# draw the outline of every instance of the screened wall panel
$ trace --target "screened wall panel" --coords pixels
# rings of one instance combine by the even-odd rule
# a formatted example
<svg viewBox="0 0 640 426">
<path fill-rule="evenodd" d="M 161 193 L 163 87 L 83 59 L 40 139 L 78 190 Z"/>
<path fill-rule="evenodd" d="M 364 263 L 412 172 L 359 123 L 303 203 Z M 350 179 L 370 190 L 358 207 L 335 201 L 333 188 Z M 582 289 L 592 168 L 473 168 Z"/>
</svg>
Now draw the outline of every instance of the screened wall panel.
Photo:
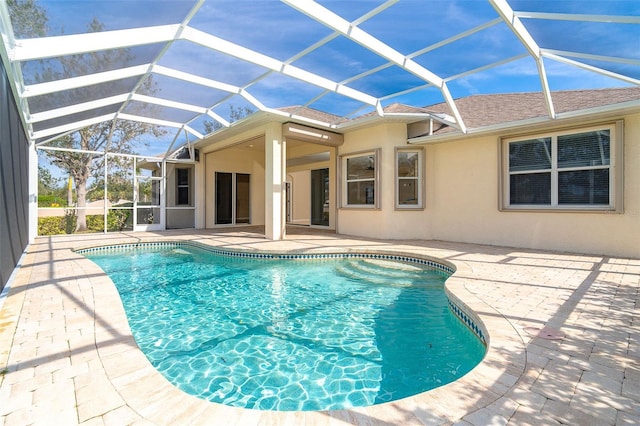
<svg viewBox="0 0 640 426">
<path fill-rule="evenodd" d="M 18 113 L 17 107 L 12 96 L 4 66 L 0 66 L 1 76 L 0 81 L 1 88 L 0 93 L 0 267 L 0 284 L 3 289 L 28 243 L 28 203 L 29 199 L 28 182 L 28 141 Z"/>
</svg>

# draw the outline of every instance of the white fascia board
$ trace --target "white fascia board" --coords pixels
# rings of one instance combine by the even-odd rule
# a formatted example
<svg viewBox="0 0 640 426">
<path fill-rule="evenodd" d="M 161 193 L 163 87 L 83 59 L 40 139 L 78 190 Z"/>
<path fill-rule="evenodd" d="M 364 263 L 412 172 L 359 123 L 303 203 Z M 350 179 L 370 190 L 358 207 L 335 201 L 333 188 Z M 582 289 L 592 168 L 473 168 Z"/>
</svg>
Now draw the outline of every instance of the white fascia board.
<svg viewBox="0 0 640 426">
<path fill-rule="evenodd" d="M 26 98 L 78 88 L 131 77 L 144 75 L 149 70 L 149 64 L 141 65 L 109 71 L 82 76 L 42 83 L 25 86 L 22 96 Z"/>
<path fill-rule="evenodd" d="M 134 94 L 131 96 L 131 100 L 172 108 L 195 112 L 201 114 L 205 114 L 207 110 L 206 108 L 184 103 L 173 101 L 168 100 L 150 96 L 138 94 Z"/>
<path fill-rule="evenodd" d="M 208 87 L 224 91 L 230 93 L 238 94 L 242 88 L 214 80 L 202 77 L 189 73 L 180 71 L 159 65 L 154 65 L 152 69 L 152 73 L 158 74 L 173 78 Z"/>
<path fill-rule="evenodd" d="M 15 47 L 10 53 L 10 60 L 15 61 L 24 61 L 71 55 L 104 50 L 124 48 L 141 45 L 172 41 L 180 29 L 180 24 L 168 25 L 89 33 L 37 38 L 16 40 Z"/>
<path fill-rule="evenodd" d="M 180 123 L 166 120 L 156 119 L 148 117 L 139 116 L 130 114 L 120 113 L 117 118 L 122 120 L 126 120 L 144 123 L 161 126 L 176 128 L 182 128 L 184 123 Z"/>
<path fill-rule="evenodd" d="M 80 130 L 86 127 L 96 124 L 114 119 L 117 113 L 113 113 L 75 122 L 65 125 L 50 128 L 35 132 L 31 135 L 33 139 L 38 139 L 62 133 L 66 133 L 71 131 Z"/>
<path fill-rule="evenodd" d="M 125 102 L 128 98 L 130 94 L 126 93 L 109 97 L 87 102 L 76 104 L 70 106 L 54 109 L 32 114 L 29 118 L 29 123 L 34 123 L 69 115 L 106 106 Z"/>
</svg>

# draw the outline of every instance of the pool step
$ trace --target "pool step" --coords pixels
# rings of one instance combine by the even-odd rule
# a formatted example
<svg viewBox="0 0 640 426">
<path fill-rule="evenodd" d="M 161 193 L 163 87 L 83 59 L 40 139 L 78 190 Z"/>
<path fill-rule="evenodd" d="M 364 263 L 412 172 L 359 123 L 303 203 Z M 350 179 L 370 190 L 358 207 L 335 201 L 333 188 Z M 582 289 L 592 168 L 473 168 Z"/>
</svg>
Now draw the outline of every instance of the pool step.
<svg viewBox="0 0 640 426">
<path fill-rule="evenodd" d="M 415 273 L 408 273 L 398 269 L 385 268 L 378 266 L 365 265 L 363 262 L 350 262 L 336 267 L 336 271 L 342 276 L 357 280 L 362 280 L 374 284 L 400 286 L 404 287 L 413 285 L 416 278 L 418 278 Z"/>
</svg>

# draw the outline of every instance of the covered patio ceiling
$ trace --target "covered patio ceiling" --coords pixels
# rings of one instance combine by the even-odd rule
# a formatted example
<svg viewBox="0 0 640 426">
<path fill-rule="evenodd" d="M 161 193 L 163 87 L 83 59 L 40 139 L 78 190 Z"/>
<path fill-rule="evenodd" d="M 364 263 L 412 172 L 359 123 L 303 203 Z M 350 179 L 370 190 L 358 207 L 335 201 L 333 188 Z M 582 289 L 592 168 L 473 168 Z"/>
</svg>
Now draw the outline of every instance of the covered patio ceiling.
<svg viewBox="0 0 640 426">
<path fill-rule="evenodd" d="M 151 141 L 157 151 L 202 139 L 210 130 L 233 126 L 234 111 L 265 111 L 297 119 L 317 127 L 338 130 L 347 122 L 366 114 L 385 115 L 384 107 L 395 102 L 417 107 L 446 102 L 453 114 L 432 117 L 465 132 L 468 128 L 456 105 L 456 98 L 477 94 L 542 91 L 550 120 L 555 117 L 553 90 L 640 86 L 640 3 L 636 0 L 570 1 L 492 0 L 376 0 L 348 1 L 273 0 L 245 1 L 209 0 L 78 0 L 35 2 L 46 15 L 46 24 L 29 35 L 15 30 L 26 22 L 12 22 L 8 0 L 0 0 L 1 57 L 10 78 L 29 138 L 40 147 L 89 125 L 120 120 L 146 123 L 167 130 L 168 140 Z M 305 107 L 324 112 L 313 118 L 302 115 Z"/>
</svg>

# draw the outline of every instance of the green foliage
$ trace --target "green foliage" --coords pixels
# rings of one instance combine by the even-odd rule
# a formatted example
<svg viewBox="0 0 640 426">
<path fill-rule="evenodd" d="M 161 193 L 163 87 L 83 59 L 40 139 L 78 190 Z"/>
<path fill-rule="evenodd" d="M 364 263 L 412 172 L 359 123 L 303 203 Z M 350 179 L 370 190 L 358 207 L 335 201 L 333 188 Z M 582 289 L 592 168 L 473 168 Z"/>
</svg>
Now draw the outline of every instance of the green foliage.
<svg viewBox="0 0 640 426">
<path fill-rule="evenodd" d="M 109 231 L 123 231 L 127 227 L 132 226 L 132 210 L 120 209 L 109 210 L 107 217 L 107 225 Z"/>
<path fill-rule="evenodd" d="M 61 216 L 52 216 L 48 217 L 38 217 L 38 235 L 43 236 L 64 234 L 65 230 L 64 225 L 65 217 Z"/>
<path fill-rule="evenodd" d="M 38 207 L 66 207 L 67 203 L 66 199 L 60 196 L 56 195 L 38 195 Z"/>
<path fill-rule="evenodd" d="M 36 4 L 35 0 L 7 0 L 7 5 L 10 13 L 14 35 L 17 39 L 26 38 L 42 37 L 47 35 L 47 24 L 48 18 L 44 8 Z"/>
<path fill-rule="evenodd" d="M 75 210 L 68 210 L 64 216 L 58 216 L 42 217 L 38 218 L 38 235 L 43 236 L 69 234 L 75 232 L 76 220 Z M 133 227 L 132 216 L 133 211 L 129 209 L 114 209 L 108 211 L 107 218 L 107 231 L 112 232 L 119 232 Z M 104 215 L 88 215 L 86 218 L 88 232 L 104 232 Z"/>
</svg>

